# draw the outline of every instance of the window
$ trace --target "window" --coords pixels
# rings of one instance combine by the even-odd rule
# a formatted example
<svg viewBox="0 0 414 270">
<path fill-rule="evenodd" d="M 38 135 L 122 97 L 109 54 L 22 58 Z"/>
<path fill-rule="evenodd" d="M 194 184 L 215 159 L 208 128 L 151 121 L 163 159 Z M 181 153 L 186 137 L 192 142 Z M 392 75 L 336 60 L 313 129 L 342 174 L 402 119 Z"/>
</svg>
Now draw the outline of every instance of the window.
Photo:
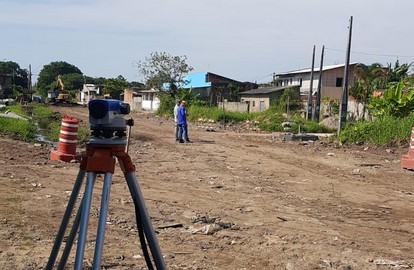
<svg viewBox="0 0 414 270">
<path fill-rule="evenodd" d="M 252 105 L 254 108 L 255 104 L 255 101 L 252 101 Z"/>
<path fill-rule="evenodd" d="M 303 82 L 302 78 L 300 78 L 299 83 L 300 87 L 302 87 L 302 80 Z"/>
<path fill-rule="evenodd" d="M 341 77 L 337 77 L 336 80 L 336 87 L 342 87 L 343 82 L 343 78 Z"/>
</svg>

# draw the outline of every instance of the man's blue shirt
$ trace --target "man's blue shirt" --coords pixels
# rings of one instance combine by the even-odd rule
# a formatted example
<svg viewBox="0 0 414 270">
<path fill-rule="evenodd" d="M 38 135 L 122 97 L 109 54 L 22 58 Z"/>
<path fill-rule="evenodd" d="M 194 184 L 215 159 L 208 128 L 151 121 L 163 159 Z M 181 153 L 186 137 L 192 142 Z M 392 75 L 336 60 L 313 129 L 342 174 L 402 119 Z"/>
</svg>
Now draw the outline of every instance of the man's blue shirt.
<svg viewBox="0 0 414 270">
<path fill-rule="evenodd" d="M 186 119 L 186 112 L 185 107 L 181 106 L 178 108 L 177 115 L 177 124 L 185 124 L 187 122 Z"/>
</svg>

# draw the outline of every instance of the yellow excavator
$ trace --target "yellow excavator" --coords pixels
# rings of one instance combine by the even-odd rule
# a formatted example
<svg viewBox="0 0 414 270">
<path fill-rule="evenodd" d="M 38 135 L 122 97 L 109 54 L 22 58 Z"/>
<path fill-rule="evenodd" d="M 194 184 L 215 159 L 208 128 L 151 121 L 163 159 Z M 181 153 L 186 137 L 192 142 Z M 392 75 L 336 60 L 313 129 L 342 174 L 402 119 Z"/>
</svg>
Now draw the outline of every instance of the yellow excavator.
<svg viewBox="0 0 414 270">
<path fill-rule="evenodd" d="M 56 85 L 54 88 L 54 90 L 49 92 L 48 95 L 49 102 L 54 103 L 66 103 L 70 102 L 70 96 L 68 92 L 66 90 L 65 92 L 65 87 L 63 83 L 60 75 L 58 75 L 56 83 Z"/>
</svg>

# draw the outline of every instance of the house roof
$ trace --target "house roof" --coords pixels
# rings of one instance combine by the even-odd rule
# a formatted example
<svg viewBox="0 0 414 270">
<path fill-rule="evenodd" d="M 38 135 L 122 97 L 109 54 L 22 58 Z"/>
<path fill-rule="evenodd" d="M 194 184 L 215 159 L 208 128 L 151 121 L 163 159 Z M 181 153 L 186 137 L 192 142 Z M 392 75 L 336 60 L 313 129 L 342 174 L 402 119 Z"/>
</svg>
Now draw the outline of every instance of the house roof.
<svg viewBox="0 0 414 270">
<path fill-rule="evenodd" d="M 99 86 L 94 84 L 83 84 L 83 88 L 82 91 L 85 92 L 95 92 L 99 91 Z"/>
<path fill-rule="evenodd" d="M 243 83 L 220 75 L 209 72 L 208 72 L 202 71 L 204 72 L 200 72 L 188 74 L 183 79 L 186 83 L 182 85 L 178 85 L 179 88 L 205 88 L 210 87 L 212 86 L 212 82 L 209 81 L 211 79 L 209 75 L 213 76 L 214 77 L 213 82 L 216 83 L 220 82 L 221 81 L 227 82 L 227 83 L 231 81 L 236 83 L 243 84 Z M 164 83 L 163 86 L 164 89 L 168 89 L 170 84 L 168 83 Z"/>
<path fill-rule="evenodd" d="M 144 93 L 155 93 L 160 91 L 153 88 L 149 89 L 148 89 L 137 87 L 131 87 L 126 89 L 127 90 L 132 90 L 135 94 Z"/>
<path fill-rule="evenodd" d="M 207 72 L 197 72 L 199 73 L 195 73 L 189 74 L 183 79 L 188 82 L 182 87 L 184 88 L 194 88 L 209 87 L 211 86 L 211 82 L 206 82 L 206 78 Z"/>
<path fill-rule="evenodd" d="M 239 95 L 249 95 L 266 94 L 273 93 L 273 92 L 285 90 L 286 89 L 291 87 L 293 86 L 280 86 L 276 87 L 266 87 L 254 89 L 248 91 L 240 92 Z"/>
<path fill-rule="evenodd" d="M 304 69 L 296 70 L 282 73 L 274 74 L 277 76 L 294 74 L 309 73 L 311 72 L 311 68 L 308 68 Z M 322 70 L 325 71 L 334 69 L 343 67 L 346 65 L 344 64 L 337 64 L 339 65 L 335 65 L 323 66 Z M 319 72 L 320 68 L 321 67 L 315 67 L 314 70 L 314 72 Z M 348 65 L 354 65 L 359 64 L 356 62 L 353 62 Z"/>
</svg>

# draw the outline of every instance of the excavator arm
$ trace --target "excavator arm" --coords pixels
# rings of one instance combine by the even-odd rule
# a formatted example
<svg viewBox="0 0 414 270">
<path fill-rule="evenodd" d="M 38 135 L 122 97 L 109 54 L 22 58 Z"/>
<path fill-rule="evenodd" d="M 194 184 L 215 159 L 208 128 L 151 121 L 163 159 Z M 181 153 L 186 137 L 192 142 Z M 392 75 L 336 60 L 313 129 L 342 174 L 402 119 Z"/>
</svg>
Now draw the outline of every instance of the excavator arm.
<svg viewBox="0 0 414 270">
<path fill-rule="evenodd" d="M 57 80 L 57 86 L 59 90 L 60 88 L 63 92 L 65 87 L 63 83 L 60 75 L 58 75 Z"/>
</svg>

